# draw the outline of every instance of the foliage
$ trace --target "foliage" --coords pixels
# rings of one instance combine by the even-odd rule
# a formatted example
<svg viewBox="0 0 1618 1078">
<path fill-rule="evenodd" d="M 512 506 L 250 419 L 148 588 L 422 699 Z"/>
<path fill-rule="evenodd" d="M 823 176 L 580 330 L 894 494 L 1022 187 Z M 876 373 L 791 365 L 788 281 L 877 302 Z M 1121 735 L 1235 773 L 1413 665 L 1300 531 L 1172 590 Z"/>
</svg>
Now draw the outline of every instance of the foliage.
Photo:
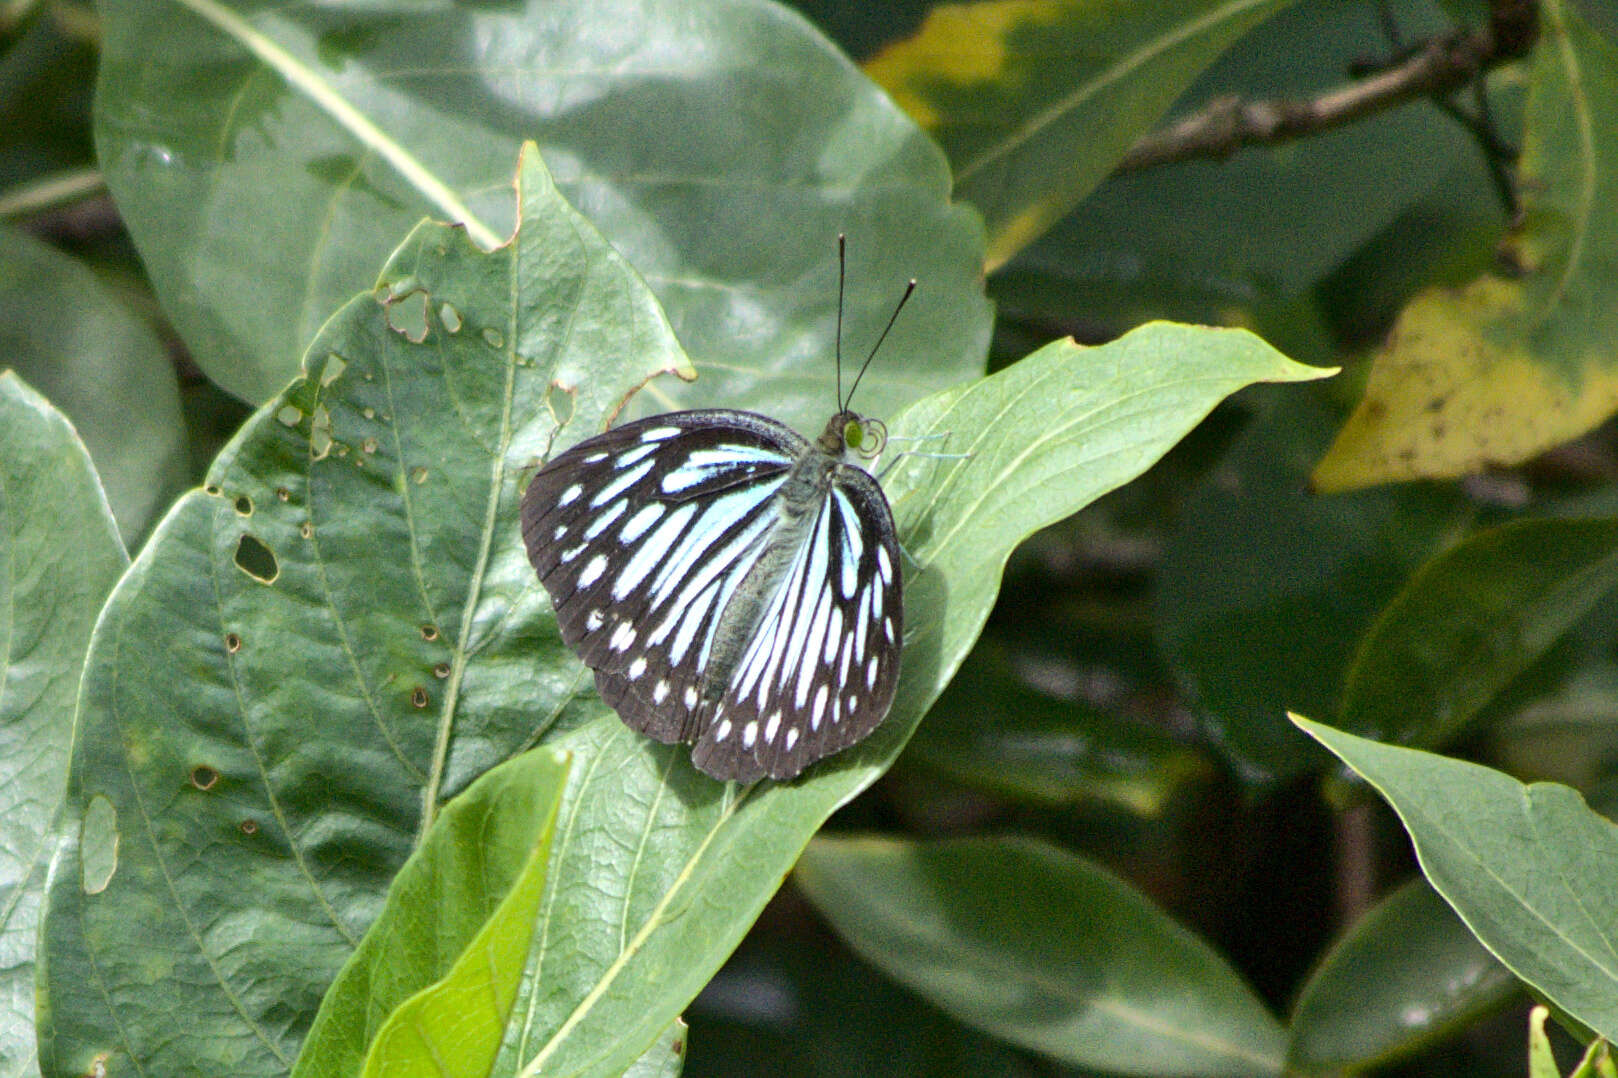
<svg viewBox="0 0 1618 1078">
<path fill-rule="evenodd" d="M 1480 87 L 1443 102 L 1390 100 L 1287 144 L 1138 170 L 1130 148 L 1224 100 L 1328 101 L 1369 57 L 1398 66 L 1499 22 L 1510 3 L 1020 0 L 876 6 L 766 0 L 270 3 L 253 0 L 26 0 L 0 5 L 0 368 L 0 550 L 0 1074 L 1154 1074 L 1522 1073 L 1523 1035 L 1486 1021 L 1533 994 L 1587 1050 L 1576 1073 L 1607 1073 L 1618 1024 L 1611 895 L 1618 489 L 1612 412 L 1618 22 L 1573 0 L 1537 0 L 1537 35 L 1494 55 Z M 882 475 L 906 554 L 906 638 L 897 703 L 873 737 L 787 783 L 719 784 L 617 721 L 561 638 L 518 536 L 517 501 L 539 460 L 625 416 L 688 406 L 750 407 L 816 432 L 832 400 L 834 351 L 863 360 L 909 276 L 920 283 L 855 399 L 907 450 Z M 1558 1073 L 1541 1011 L 1527 1033 L 1531 1073 Z M 839 317 L 836 234 L 848 234 L 848 285 Z"/>
</svg>

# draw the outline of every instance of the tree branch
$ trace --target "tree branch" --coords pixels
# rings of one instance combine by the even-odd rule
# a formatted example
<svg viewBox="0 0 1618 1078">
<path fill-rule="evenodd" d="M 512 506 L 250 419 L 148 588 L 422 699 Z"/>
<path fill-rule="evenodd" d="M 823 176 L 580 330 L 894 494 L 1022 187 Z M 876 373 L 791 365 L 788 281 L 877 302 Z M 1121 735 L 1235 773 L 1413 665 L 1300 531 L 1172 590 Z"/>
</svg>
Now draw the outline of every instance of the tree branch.
<svg viewBox="0 0 1618 1078">
<path fill-rule="evenodd" d="M 1399 61 L 1367 77 L 1306 100 L 1244 101 L 1235 96 L 1216 98 L 1199 111 L 1142 138 L 1119 163 L 1117 172 L 1134 171 L 1197 158 L 1221 159 L 1247 146 L 1274 144 L 1342 125 L 1420 97 L 1443 101 L 1493 67 L 1527 54 L 1537 33 L 1537 0 L 1493 0 L 1488 25 L 1436 36 Z"/>
</svg>

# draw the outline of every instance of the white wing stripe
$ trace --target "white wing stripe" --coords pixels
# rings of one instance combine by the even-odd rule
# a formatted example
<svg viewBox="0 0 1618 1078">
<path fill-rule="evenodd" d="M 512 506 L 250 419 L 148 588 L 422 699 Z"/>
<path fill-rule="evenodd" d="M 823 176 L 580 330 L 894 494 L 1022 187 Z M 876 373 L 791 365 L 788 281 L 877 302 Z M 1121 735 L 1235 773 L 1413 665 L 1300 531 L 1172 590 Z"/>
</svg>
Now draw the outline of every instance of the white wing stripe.
<svg viewBox="0 0 1618 1078">
<path fill-rule="evenodd" d="M 589 503 L 590 508 L 598 508 L 617 497 L 651 471 L 654 465 L 654 461 L 646 460 L 630 471 L 619 477 L 596 493 Z"/>
<path fill-rule="evenodd" d="M 662 561 L 687 522 L 697 511 L 697 503 L 687 503 L 668 516 L 635 552 L 614 583 L 612 591 L 614 598 L 621 601 L 628 597 L 640 584 L 647 574 Z"/>
</svg>

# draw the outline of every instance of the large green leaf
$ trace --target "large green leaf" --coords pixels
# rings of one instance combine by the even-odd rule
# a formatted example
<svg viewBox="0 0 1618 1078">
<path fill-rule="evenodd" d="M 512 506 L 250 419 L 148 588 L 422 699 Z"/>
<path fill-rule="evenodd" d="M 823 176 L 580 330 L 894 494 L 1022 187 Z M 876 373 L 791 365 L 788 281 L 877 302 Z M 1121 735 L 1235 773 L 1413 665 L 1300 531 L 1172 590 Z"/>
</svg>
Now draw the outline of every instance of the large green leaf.
<svg viewBox="0 0 1618 1078">
<path fill-rule="evenodd" d="M 115 592 L 91 646 L 66 811 L 78 833 L 53 879 L 44 946 L 50 966 L 41 1043 L 47 1074 L 83 1074 L 101 1059 L 163 1073 L 284 1074 L 331 978 L 379 910 L 386 885 L 444 800 L 552 723 L 576 721 L 583 679 L 556 634 L 515 533 L 524 468 L 542 453 L 566 417 L 570 436 L 601 427 L 635 383 L 685 364 L 666 322 L 635 274 L 558 195 L 534 158 L 522 186 L 523 228 L 511 245 L 483 255 L 458 230 L 423 225 L 397 254 L 376 294 L 354 299 L 309 353 L 309 374 L 259 412 L 213 464 L 206 488 L 182 497 Z M 86 861 L 116 839 L 117 860 L 87 886 Z"/>
<path fill-rule="evenodd" d="M 1611 1040 L 1618 1032 L 1618 897 L 1612 886 L 1614 866 L 1618 864 L 1618 827 L 1588 808 L 1577 791 L 1557 783 L 1522 784 L 1499 771 L 1455 759 L 1367 740 L 1294 716 L 1296 722 L 1374 786 L 1399 815 L 1411 837 L 1425 875 L 1477 938 L 1509 969 L 1582 1024 Z"/>
<path fill-rule="evenodd" d="M 520 544 L 517 507 L 527 467 L 549 449 L 598 429 L 640 383 L 683 362 L 648 292 L 530 162 L 523 183 L 523 225 L 511 246 L 483 255 L 459 231 L 423 225 L 393 258 L 378 291 L 348 305 L 309 350 L 309 373 L 258 413 L 214 464 L 207 489 L 182 498 L 113 598 L 95 636 L 68 807 L 86 831 L 54 882 L 46 945 L 52 957 L 49 1073 L 79 1074 L 103 1055 L 163 1073 L 277 1074 L 287 1067 L 324 987 L 378 911 L 382 891 L 441 801 L 535 739 L 574 754 L 534 947 L 496 1072 L 618 1074 L 651 1047 L 729 953 L 825 817 L 882 773 L 973 641 L 994 598 L 1001 567 L 1016 541 L 1142 471 L 1226 394 L 1253 380 L 1317 378 L 1247 333 L 1155 325 L 1095 350 L 1057 343 L 1002 374 L 928 398 L 892 422 L 894 436 L 954 432 L 939 448 L 965 458 L 910 457 L 886 480 L 904 541 L 926 570 L 912 576 L 903 678 L 891 719 L 869 741 L 792 784 L 728 788 L 693 770 L 684 747 L 656 745 L 629 730 L 588 691 L 589 676 L 565 648 Z M 78 883 L 91 840 L 115 829 L 122 839 L 116 872 L 93 894 Z M 903 337 L 892 345 L 901 363 L 921 342 Z"/>
<path fill-rule="evenodd" d="M 293 373 L 302 348 L 336 307 L 365 285 L 398 238 L 424 214 L 464 221 L 485 245 L 512 221 L 504 190 L 520 139 L 538 139 L 562 189 L 645 275 L 705 377 L 694 387 L 657 387 L 659 403 L 770 405 L 787 421 L 809 426 L 830 403 L 838 231 L 849 233 L 850 265 L 845 338 L 855 352 L 873 340 L 908 277 L 922 284 L 898 334 L 913 341 L 916 364 L 879 363 L 862 387 L 862 405 L 877 413 L 980 371 L 990 314 L 981 292 L 981 228 L 971 210 L 951 205 L 944 156 L 886 97 L 802 19 L 764 0 L 591 0 L 587 3 L 425 4 L 404 0 L 338 5 L 247 0 L 100 0 L 105 26 L 96 136 L 102 164 L 164 304 L 208 374 L 255 403 L 271 397 Z"/>
<path fill-rule="evenodd" d="M 185 435 L 173 367 L 164 348 L 150 328 L 121 305 L 84 265 L 20 232 L 0 226 L 0 368 L 13 367 L 71 419 L 95 463 L 123 536 L 132 544 L 142 537 L 186 478 Z"/>
<path fill-rule="evenodd" d="M 0 1078 L 17 1078 L 38 1073 L 34 1037 L 34 993 L 36 938 L 52 848 L 52 828 L 61 800 L 73 727 L 74 702 L 93 623 L 127 559 L 88 453 L 66 418 L 12 372 L 0 373 Z"/>
<path fill-rule="evenodd" d="M 1376 359 L 1363 402 L 1320 463 L 1314 477 L 1322 489 L 1343 489 L 1396 480 L 1462 475 L 1493 464 L 1520 462 L 1594 427 L 1613 414 L 1618 375 L 1618 218 L 1610 209 L 1618 202 L 1618 44 L 1586 22 L 1577 2 L 1542 0 L 1540 35 L 1534 49 L 1518 183 L 1523 202 L 1523 220 L 1508 239 L 1500 268 L 1461 287 L 1432 287 L 1410 301 Z"/>
<path fill-rule="evenodd" d="M 293 1075 L 326 1076 L 387 1075 L 486 1074 L 515 996 L 546 880 L 555 819 L 569 763 L 564 755 L 538 748 L 489 771 L 444 810 L 390 886 L 388 901 L 329 991 L 299 1055 Z"/>
<path fill-rule="evenodd" d="M 1282 1073 L 1282 1028 L 1238 974 L 1206 944 L 1158 910 L 1133 889 L 1082 858 L 1035 840 L 1010 837 L 919 843 L 886 839 L 821 839 L 812 842 L 798 865 L 797 882 L 858 953 L 964 1021 L 1066 1062 L 1113 1072 L 1150 1075 L 1245 1075 Z"/>
<path fill-rule="evenodd" d="M 1476 534 L 1424 565 L 1377 620 L 1361 642 L 1345 686 L 1340 726 L 1369 737 L 1431 747 L 1450 739 L 1618 584 L 1618 519 L 1523 521 Z"/>
<path fill-rule="evenodd" d="M 1463 1029 L 1519 992 L 1519 982 L 1484 948 L 1425 881 L 1417 878 L 1377 903 L 1333 945 L 1298 994 L 1289 1030 L 1288 1063 L 1307 1074 L 1362 1069 L 1406 1055 L 1432 1041 Z"/>
<path fill-rule="evenodd" d="M 1170 0 L 1153 4 L 1122 4 L 1085 0 L 994 0 L 936 5 L 914 36 L 893 43 L 865 67 L 943 145 L 956 174 L 956 191 L 983 211 L 989 227 L 989 266 L 1005 262 L 1068 212 L 1115 167 L 1119 158 L 1165 111 L 1198 74 L 1232 42 L 1291 0 Z"/>
</svg>

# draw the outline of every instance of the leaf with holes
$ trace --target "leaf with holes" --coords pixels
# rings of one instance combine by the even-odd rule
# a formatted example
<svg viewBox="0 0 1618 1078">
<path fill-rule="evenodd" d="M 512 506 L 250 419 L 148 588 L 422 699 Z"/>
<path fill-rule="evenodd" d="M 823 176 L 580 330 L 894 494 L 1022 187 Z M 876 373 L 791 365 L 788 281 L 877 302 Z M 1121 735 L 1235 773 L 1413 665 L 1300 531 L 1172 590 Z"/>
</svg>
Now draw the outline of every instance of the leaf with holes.
<svg viewBox="0 0 1618 1078">
<path fill-rule="evenodd" d="M 47 1061 L 51 1074 L 138 1063 L 155 1073 L 281 1074 L 297 1050 L 322 991 L 377 913 L 385 887 L 441 804 L 490 767 L 537 741 L 574 753 L 533 946 L 493 1073 L 618 1074 L 644 1056 L 735 946 L 821 822 L 883 772 L 978 633 L 1012 547 L 1024 536 L 1140 473 L 1225 395 L 1253 381 L 1318 378 L 1245 332 L 1154 324 L 1099 349 L 1058 342 L 1002 373 L 925 399 L 891 421 L 894 436 L 930 437 L 949 458 L 908 456 L 884 481 L 901 541 L 926 569 L 906 582 L 907 638 L 892 712 L 872 736 L 790 784 L 723 785 L 694 770 L 685 747 L 660 745 L 629 729 L 588 690 L 588 674 L 567 648 L 521 543 L 518 500 L 537 460 L 601 429 L 630 393 L 658 371 L 686 369 L 665 321 L 634 273 L 560 198 L 532 157 L 522 171 L 522 224 L 511 245 L 484 254 L 453 228 L 421 226 L 390 261 L 377 291 L 346 306 L 308 351 L 307 374 L 261 410 L 214 464 L 207 487 L 179 503 L 119 588 L 96 632 L 68 812 L 108 814 L 125 838 L 117 868 L 94 895 L 77 885 L 87 847 L 70 848 L 50 895 Z M 902 370 L 932 363 L 924 342 L 896 331 L 879 360 Z M 823 356 L 814 400 L 825 410 L 834 380 Z"/>
<path fill-rule="evenodd" d="M 522 476 L 567 419 L 571 430 L 601 428 L 634 386 L 659 372 L 688 370 L 664 318 L 632 270 L 562 201 L 534 156 L 521 182 L 522 230 L 496 253 L 480 253 L 459 230 L 424 224 L 397 253 L 376 293 L 355 298 L 309 351 L 306 374 L 255 416 L 212 465 L 205 488 L 186 495 L 168 515 L 112 597 L 91 646 L 66 806 L 68 826 L 119 836 L 117 865 L 92 893 L 81 884 L 90 842 L 69 843 L 52 881 L 45 947 L 43 1061 L 47 1075 L 140 1067 L 152 1073 L 284 1074 L 327 986 L 380 908 L 388 883 L 444 801 L 545 730 L 595 713 L 515 537 Z"/>
</svg>

